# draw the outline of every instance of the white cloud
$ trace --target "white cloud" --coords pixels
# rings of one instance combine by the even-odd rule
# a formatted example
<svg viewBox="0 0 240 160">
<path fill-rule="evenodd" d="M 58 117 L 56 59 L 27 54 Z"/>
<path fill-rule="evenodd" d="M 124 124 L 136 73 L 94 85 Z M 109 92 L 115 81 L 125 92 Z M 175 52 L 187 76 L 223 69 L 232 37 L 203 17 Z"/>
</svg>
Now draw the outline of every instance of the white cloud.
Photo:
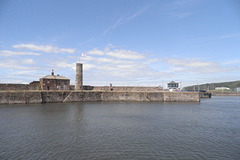
<svg viewBox="0 0 240 160">
<path fill-rule="evenodd" d="M 91 56 L 87 56 L 83 57 L 78 57 L 79 61 L 82 61 L 80 62 L 85 61 L 83 62 L 88 61 L 92 61 L 96 60 L 96 58 Z"/>
<path fill-rule="evenodd" d="M 225 68 L 220 65 L 220 64 L 212 62 L 209 62 L 192 59 L 171 59 L 165 58 L 161 60 L 169 64 L 169 65 L 173 65 L 169 68 L 173 71 L 171 72 L 176 72 L 176 71 L 180 72 L 180 71 L 184 72 L 199 73 L 204 73 L 202 74 L 208 73 L 227 72 L 231 69 L 229 68 Z"/>
<path fill-rule="evenodd" d="M 101 63 L 114 63 L 114 60 L 113 59 L 105 58 L 98 58 L 97 61 Z"/>
<path fill-rule="evenodd" d="M 222 62 L 223 65 L 238 64 L 240 63 L 240 59 L 234 59 L 236 60 L 226 61 Z"/>
<path fill-rule="evenodd" d="M 81 57 L 79 58 L 85 60 L 89 60 L 91 59 L 92 61 L 92 57 L 88 56 L 89 55 L 98 55 L 105 56 L 103 55 L 114 57 L 120 59 L 126 59 L 135 60 L 144 59 L 145 57 L 144 55 L 134 51 L 121 49 L 117 50 L 119 49 L 112 50 L 111 48 L 114 48 L 111 46 L 112 47 L 107 46 L 109 47 L 104 48 L 104 50 L 94 49 L 86 52 L 87 56 L 85 57 Z M 111 61 L 111 60 L 104 57 L 105 58 L 98 59 L 106 62 Z"/>
<path fill-rule="evenodd" d="M 154 70 L 144 62 L 148 61 L 151 62 L 155 62 L 160 59 L 152 59 L 150 60 L 146 59 L 144 55 L 140 53 L 134 51 L 121 49 L 117 49 L 113 50 L 114 46 L 113 48 L 108 46 L 102 50 L 98 49 L 93 49 L 95 53 L 103 53 L 102 55 L 96 54 L 88 55 L 83 57 L 81 56 L 75 57 L 77 56 L 68 56 L 68 58 L 55 60 L 53 65 L 64 70 L 70 69 L 72 73 L 68 73 L 71 78 L 71 81 L 74 81 L 75 67 L 75 63 L 77 59 L 79 63 L 83 63 L 83 67 L 84 71 L 84 78 L 85 84 L 94 85 L 107 84 L 111 83 L 126 84 L 136 85 L 141 83 L 142 85 L 146 83 L 150 84 L 151 82 L 155 84 L 157 82 L 159 86 L 161 76 L 162 77 L 169 77 L 175 74 L 170 74 Z M 144 76 L 147 80 L 142 80 Z"/>
<path fill-rule="evenodd" d="M 72 84 L 75 80 L 75 72 L 76 62 L 83 63 L 84 77 L 85 84 L 94 85 L 102 85 L 111 83 L 121 85 L 127 84 L 134 85 L 162 85 L 163 81 L 167 82 L 171 80 L 181 81 L 184 79 L 189 79 L 194 80 L 203 77 L 217 75 L 216 73 L 226 74 L 231 71 L 234 72 L 234 68 L 229 64 L 237 64 L 238 60 L 226 62 L 226 63 L 219 63 L 191 58 L 180 59 L 176 58 L 161 58 L 146 56 L 142 53 L 131 50 L 127 50 L 108 45 L 102 49 L 97 49 L 97 48 L 84 52 L 88 55 L 84 57 L 73 55 L 57 56 L 54 54 L 47 56 L 49 57 L 40 56 L 41 60 L 41 64 L 36 63 L 37 59 L 21 56 L 21 58 L 15 59 L 11 57 L 4 56 L 0 62 L 0 67 L 6 69 L 12 73 L 8 74 L 14 76 L 19 75 L 19 78 L 28 79 L 23 76 L 29 74 L 28 81 L 32 80 L 32 77 L 37 74 L 46 74 L 45 70 L 49 70 L 50 67 L 61 71 L 61 74 L 71 79 Z M 19 55 L 41 55 L 38 53 L 30 52 L 8 51 L 0 51 L 0 54 Z M 14 48 L 24 48 L 24 46 L 19 46 L 15 45 Z M 40 48 L 45 46 L 38 46 L 35 50 L 42 50 Z M 39 72 L 40 67 L 39 65 L 45 66 L 45 68 L 41 68 L 41 72 Z M 49 52 L 54 49 L 50 47 L 46 52 Z M 60 48 L 54 50 L 63 53 Z M 27 72 L 32 70 L 36 70 L 33 72 Z"/>
<path fill-rule="evenodd" d="M 104 52 L 95 48 L 96 49 L 91 50 L 86 53 L 88 56 L 88 54 L 91 55 L 104 55 Z"/>
<path fill-rule="evenodd" d="M 91 64 L 84 64 L 83 67 L 84 72 L 85 70 L 89 70 L 93 68 L 96 68 L 98 66 Z"/>
<path fill-rule="evenodd" d="M 25 70 L 31 70 L 35 69 L 38 70 L 43 68 L 41 66 L 41 68 L 36 66 L 35 64 L 37 63 L 32 59 L 3 59 L 5 60 L 1 60 L 0 63 L 0 68 L 10 69 Z"/>
<path fill-rule="evenodd" d="M 137 64 L 128 64 L 116 65 L 116 68 L 125 70 L 128 69 L 133 69 L 138 68 L 139 69 L 144 67 L 144 65 L 139 66 L 139 64 L 135 63 Z"/>
<path fill-rule="evenodd" d="M 157 62 L 161 60 L 162 59 L 154 58 L 152 59 L 145 59 L 147 60 L 143 63 L 148 64 L 149 64 Z"/>
<path fill-rule="evenodd" d="M 111 79 L 117 78 L 119 82 L 119 77 L 123 81 L 131 81 L 138 77 L 153 76 L 157 76 L 161 74 L 162 75 L 163 73 L 151 70 L 144 61 L 148 61 L 143 54 L 133 51 L 130 50 L 118 49 L 113 50 L 114 46 L 108 46 L 101 50 L 97 49 L 91 50 L 97 53 L 102 53 L 101 57 L 88 56 L 79 58 L 81 63 L 83 63 L 87 67 L 90 69 L 94 69 L 90 72 L 94 74 L 94 77 L 101 77 L 101 76 L 105 77 L 106 82 L 107 81 Z M 153 59 L 149 61 L 152 62 L 156 62 L 157 60 L 158 59 Z M 137 60 L 142 60 L 140 61 L 135 61 Z M 95 75 L 95 74 L 99 74 L 100 75 Z M 100 78 L 98 79 L 102 79 L 104 78 Z M 90 67 L 88 66 L 91 65 Z"/>
<path fill-rule="evenodd" d="M 21 69 L 26 70 L 24 69 L 29 69 L 29 67 L 23 66 L 22 61 L 10 60 L 3 60 L 5 61 L 0 61 L 0 68 L 13 69 Z"/>
<path fill-rule="evenodd" d="M 113 50 L 115 51 L 110 51 L 106 53 L 106 55 L 114 57 L 121 59 L 130 59 L 132 60 L 143 59 L 146 57 L 144 56 L 141 54 L 140 54 L 137 52 L 132 51 L 128 50 Z"/>
<path fill-rule="evenodd" d="M 184 71 L 186 69 L 183 67 L 171 67 L 169 68 L 173 71 L 181 72 L 179 71 Z"/>
<path fill-rule="evenodd" d="M 85 57 L 81 57 L 77 58 L 79 59 L 79 62 L 83 63 L 87 63 L 92 62 L 100 64 L 104 63 L 115 64 L 130 64 L 134 62 L 132 60 L 128 60 L 114 59 L 114 57 L 108 58 L 102 57 L 98 58 L 98 57 L 87 56 Z"/>
<path fill-rule="evenodd" d="M 34 60 L 32 59 L 26 59 L 21 61 L 23 62 L 21 63 L 26 64 L 35 64 Z"/>
<path fill-rule="evenodd" d="M 14 51 L 4 50 L 0 50 L 0 55 L 3 56 L 18 56 L 27 55 L 40 56 L 41 54 L 33 52 L 22 52 Z"/>
<path fill-rule="evenodd" d="M 61 68 L 71 68 L 72 70 L 76 70 L 76 63 L 69 63 L 61 61 L 56 62 L 54 63 L 56 67 Z M 91 64 L 84 64 L 83 66 L 83 70 L 88 70 L 95 67 L 95 65 Z"/>
<path fill-rule="evenodd" d="M 28 76 L 33 74 L 34 71 L 32 70 L 20 70 L 22 71 L 17 71 L 12 74 L 17 75 L 28 75 Z"/>
<path fill-rule="evenodd" d="M 15 70 L 8 76 L 13 76 L 16 80 L 16 74 L 20 76 L 17 78 L 30 79 L 26 81 L 31 81 L 33 76 L 36 74 L 46 74 L 46 70 L 49 70 L 49 68 L 53 68 L 57 70 L 61 70 L 62 74 L 69 78 L 71 78 L 71 82 L 74 82 L 75 78 L 75 72 L 76 62 L 82 62 L 84 71 L 84 76 L 87 83 L 93 85 L 97 85 L 103 83 L 113 83 L 117 82 L 122 84 L 131 82 L 132 84 L 137 83 L 145 83 L 141 78 L 148 77 L 146 81 L 149 83 L 153 79 L 165 74 L 160 72 L 151 70 L 146 62 L 148 61 L 142 53 L 137 52 L 130 50 L 118 49 L 112 45 L 108 46 L 101 50 L 96 48 L 85 52 L 88 56 L 73 56 L 75 55 L 67 56 L 57 56 L 54 54 L 48 56 L 50 57 L 41 57 L 41 64 L 36 63 L 34 58 L 25 58 L 22 56 L 21 59 L 11 59 L 5 56 L 4 60 L 0 60 L 0 67 L 3 68 L 10 70 L 8 71 Z M 45 52 L 59 53 L 63 53 L 63 49 L 50 46 L 35 45 L 29 44 L 22 44 L 18 45 L 14 45 L 13 48 L 18 49 L 26 49 Z M 12 55 L 37 55 L 41 55 L 38 53 L 30 52 L 8 51 L 2 51 L 1 53 Z M 40 67 L 38 66 L 44 64 L 45 68 L 41 68 L 41 72 L 39 72 Z M 147 63 L 152 62 L 156 62 L 156 59 L 152 59 Z M 30 70 L 34 70 L 34 72 L 27 72 Z M 28 78 L 23 76 L 29 74 Z"/>
<path fill-rule="evenodd" d="M 164 58 L 164 61 L 172 65 L 180 66 L 189 67 L 203 67 L 217 65 L 214 63 L 210 62 L 198 61 L 190 59 L 172 59 Z"/>
<path fill-rule="evenodd" d="M 67 68 L 65 67 L 75 69 L 75 65 L 77 64 L 73 63 L 68 63 L 61 61 L 55 61 L 54 63 L 56 67 L 63 68 Z"/>
<path fill-rule="evenodd" d="M 20 49 L 27 49 L 35 51 L 41 51 L 47 53 L 74 53 L 75 51 L 75 49 L 69 48 L 60 48 L 48 45 L 42 45 L 26 44 L 21 44 L 17 45 L 14 45 L 13 48 Z"/>
</svg>

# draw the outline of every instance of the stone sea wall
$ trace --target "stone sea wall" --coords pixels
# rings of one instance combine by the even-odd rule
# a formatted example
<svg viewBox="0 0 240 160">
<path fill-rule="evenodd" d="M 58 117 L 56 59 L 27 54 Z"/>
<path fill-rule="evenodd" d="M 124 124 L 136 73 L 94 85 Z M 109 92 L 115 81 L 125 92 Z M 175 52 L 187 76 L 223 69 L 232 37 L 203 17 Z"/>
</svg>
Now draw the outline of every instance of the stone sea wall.
<svg viewBox="0 0 240 160">
<path fill-rule="evenodd" d="M 84 85 L 83 88 L 83 90 L 94 91 L 123 91 L 128 92 L 143 91 L 143 92 L 147 91 L 151 92 L 152 91 L 162 91 L 162 87 L 150 87 L 132 86 L 96 86 Z M 3 83 L 1 84 L 0 82 L 0 91 L 11 91 L 13 90 L 18 91 L 35 90 L 41 90 L 39 81 L 34 81 L 29 84 L 13 84 L 9 83 L 9 84 Z M 69 90 L 73 91 L 74 89 L 75 91 L 75 86 L 71 84 Z"/>
<path fill-rule="evenodd" d="M 102 101 L 102 92 L 95 92 L 77 91 L 45 91 L 43 92 L 42 93 L 42 102 L 45 103 L 63 102 L 76 102 L 93 101 Z"/>
<path fill-rule="evenodd" d="M 167 102 L 187 102 L 185 101 L 191 102 L 200 101 L 200 97 L 199 93 L 195 92 L 164 92 L 164 100 L 162 101 Z"/>
<path fill-rule="evenodd" d="M 93 102 L 102 101 L 146 101 L 144 102 L 150 101 L 173 102 L 199 102 L 200 98 L 199 93 L 193 92 L 126 92 L 120 91 L 122 92 L 107 91 L 101 92 L 103 91 L 0 91 L 0 104 L 4 104 L 25 103 L 57 103 L 74 102 L 78 102 L 95 101 Z"/>
<path fill-rule="evenodd" d="M 8 83 L 10 84 L 3 83 L 5 84 L 0 84 L 0 91 L 13 91 L 13 90 L 17 91 L 32 90 L 39 90 L 39 88 L 40 86 L 36 84 L 14 84 Z"/>
<path fill-rule="evenodd" d="M 229 91 L 225 92 L 211 92 L 212 96 L 240 96 L 240 92 L 234 92 Z"/>
<path fill-rule="evenodd" d="M 26 92 L 14 91 L 6 91 L 4 92 L 0 92 L 0 104 L 19 104 L 36 103 L 42 103 L 42 99 L 41 92 L 37 92 L 35 91 L 31 92 L 31 91 Z"/>
<path fill-rule="evenodd" d="M 162 91 L 162 87 L 149 87 L 133 86 L 111 86 L 113 87 L 107 86 L 93 86 L 92 90 L 97 91 L 123 91 L 130 92 L 143 91 L 145 92 L 150 91 L 148 92 L 153 91 Z"/>
<path fill-rule="evenodd" d="M 103 92 L 102 96 L 102 100 L 105 101 L 163 101 L 163 92 Z"/>
</svg>

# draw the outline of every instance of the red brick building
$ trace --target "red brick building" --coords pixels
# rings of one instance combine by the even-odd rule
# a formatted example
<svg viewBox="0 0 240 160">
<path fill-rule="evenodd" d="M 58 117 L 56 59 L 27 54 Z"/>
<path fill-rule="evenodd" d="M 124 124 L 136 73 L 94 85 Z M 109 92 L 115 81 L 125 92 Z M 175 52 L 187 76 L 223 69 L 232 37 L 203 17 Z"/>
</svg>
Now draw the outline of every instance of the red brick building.
<svg viewBox="0 0 240 160">
<path fill-rule="evenodd" d="M 70 79 L 67 78 L 59 75 L 54 75 L 54 71 L 52 69 L 52 75 L 48 75 L 40 79 L 40 86 L 41 90 L 70 90 Z"/>
</svg>

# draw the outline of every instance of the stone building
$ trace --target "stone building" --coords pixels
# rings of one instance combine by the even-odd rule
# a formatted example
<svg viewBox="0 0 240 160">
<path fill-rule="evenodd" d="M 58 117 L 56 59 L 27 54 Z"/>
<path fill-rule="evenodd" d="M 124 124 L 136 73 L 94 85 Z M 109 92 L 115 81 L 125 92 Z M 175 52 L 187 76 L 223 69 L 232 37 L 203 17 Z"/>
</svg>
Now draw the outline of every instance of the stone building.
<svg viewBox="0 0 240 160">
<path fill-rule="evenodd" d="M 29 83 L 29 90 L 40 90 L 40 81 L 31 81 L 33 82 Z"/>
<path fill-rule="evenodd" d="M 70 90 L 70 79 L 67 78 L 59 75 L 54 75 L 54 71 L 52 69 L 52 74 L 50 75 L 48 75 L 40 79 L 40 86 L 41 90 Z"/>
</svg>

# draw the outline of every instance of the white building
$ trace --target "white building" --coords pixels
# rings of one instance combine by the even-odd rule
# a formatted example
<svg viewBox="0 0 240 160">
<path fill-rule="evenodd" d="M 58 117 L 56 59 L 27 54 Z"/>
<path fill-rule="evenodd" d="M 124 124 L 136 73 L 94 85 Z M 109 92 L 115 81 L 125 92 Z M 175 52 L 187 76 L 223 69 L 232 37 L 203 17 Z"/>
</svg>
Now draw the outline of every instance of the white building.
<svg viewBox="0 0 240 160">
<path fill-rule="evenodd" d="M 170 90 L 171 92 L 174 91 L 180 91 L 179 84 L 179 83 L 172 81 L 166 85 L 168 85 L 169 92 Z"/>
<path fill-rule="evenodd" d="M 221 91 L 226 90 L 232 90 L 230 88 L 226 87 L 216 87 L 215 90 L 223 90 Z"/>
</svg>

